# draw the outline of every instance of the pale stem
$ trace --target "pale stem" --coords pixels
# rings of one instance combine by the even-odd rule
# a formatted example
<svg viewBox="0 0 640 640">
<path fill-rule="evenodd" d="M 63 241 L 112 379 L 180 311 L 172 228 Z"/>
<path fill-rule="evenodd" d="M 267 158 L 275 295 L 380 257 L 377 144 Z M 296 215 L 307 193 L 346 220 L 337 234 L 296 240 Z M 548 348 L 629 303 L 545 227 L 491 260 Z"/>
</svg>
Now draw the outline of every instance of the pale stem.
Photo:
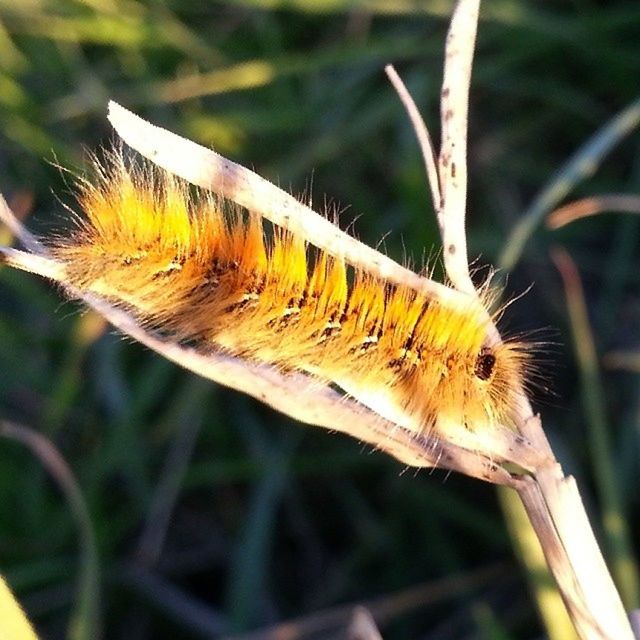
<svg viewBox="0 0 640 640">
<path fill-rule="evenodd" d="M 33 254 L 44 254 L 44 249 L 42 245 L 33 234 L 29 232 L 23 224 L 14 215 L 1 193 L 0 195 L 0 219 L 17 239 Z"/>
<path fill-rule="evenodd" d="M 525 393 L 521 390 L 517 402 L 517 425 L 521 433 L 540 448 L 546 459 L 530 476 L 522 476 L 517 489 L 577 631 L 583 640 L 631 640 L 633 635 L 623 607 L 594 536 L 573 478 L 564 476 L 560 465 L 556 462 L 543 430 L 539 417 L 535 416 Z M 469 87 L 480 0 L 461 0 L 456 4 L 446 43 L 444 80 L 441 98 L 442 147 L 440 154 L 440 184 L 442 191 L 442 204 L 438 217 L 442 238 L 445 263 L 448 277 L 458 289 L 470 293 L 476 292 L 469 275 L 466 247 L 465 220 L 467 179 L 466 160 Z"/>
<path fill-rule="evenodd" d="M 505 441 L 505 458 L 492 459 L 428 435 L 418 434 L 386 421 L 362 405 L 348 398 L 320 382 L 303 374 L 284 374 L 274 367 L 250 362 L 212 351 L 205 354 L 169 340 L 163 340 L 140 325 L 134 317 L 97 296 L 81 292 L 68 285 L 64 265 L 44 255 L 38 255 L 0 246 L 0 261 L 13 267 L 45 277 L 60 284 L 69 297 L 80 299 L 123 333 L 130 336 L 175 363 L 203 377 L 250 395 L 301 422 L 345 433 L 395 457 L 405 464 L 415 467 L 437 467 L 459 472 L 494 483 L 512 485 L 511 475 L 497 463 L 511 461 L 528 467 L 530 458 L 537 453 L 524 441 Z M 18 237 L 31 241 L 36 240 L 15 218 L 9 208 L 0 202 L 0 220 L 16 230 Z"/>
<path fill-rule="evenodd" d="M 554 230 L 562 227 L 576 220 L 600 214 L 606 212 L 619 212 L 640 214 L 640 196 L 628 194 L 599 194 L 572 202 L 557 209 L 548 215 L 546 222 L 547 227 Z"/>
<path fill-rule="evenodd" d="M 409 92 L 393 66 L 389 63 L 385 68 L 385 72 L 397 93 L 409 117 L 415 133 L 423 159 L 432 197 L 434 210 L 438 212 L 441 207 L 441 197 L 438 170 L 436 163 L 435 151 L 426 124 Z"/>
<path fill-rule="evenodd" d="M 254 172 L 204 147 L 144 120 L 111 100 L 108 117 L 115 130 L 128 145 L 155 164 L 195 185 L 214 192 L 290 231 L 331 255 L 342 258 L 353 267 L 362 267 L 383 279 L 408 286 L 431 295 L 460 300 L 460 294 L 437 282 L 420 276 L 345 233 L 331 222 Z"/>
<path fill-rule="evenodd" d="M 467 139 L 469 90 L 479 11 L 479 0 L 461 0 L 455 7 L 446 41 L 443 83 L 441 93 L 441 148 L 439 156 L 439 172 L 442 202 L 437 214 L 443 245 L 443 256 L 448 277 L 456 289 L 475 295 L 475 288 L 469 275 L 465 226 L 467 191 Z"/>
<path fill-rule="evenodd" d="M 626 616 L 595 541 L 573 479 L 564 476 L 551 451 L 538 418 L 534 416 L 524 391 L 517 400 L 518 430 L 525 438 L 504 441 L 514 450 L 504 452 L 504 458 L 496 459 L 391 424 L 357 403 L 303 374 L 284 375 L 272 367 L 250 363 L 213 352 L 205 354 L 159 338 L 141 327 L 132 316 L 93 295 L 82 294 L 65 284 L 64 267 L 47 258 L 40 245 L 30 245 L 32 238 L 11 222 L 17 234 L 34 253 L 28 254 L 0 247 L 3 262 L 60 281 L 69 296 L 79 298 L 109 320 L 113 325 L 173 361 L 205 377 L 244 392 L 301 421 L 350 434 L 412 466 L 446 468 L 495 483 L 517 488 L 577 629 L 583 639 L 629 640 L 633 638 Z M 457 4 L 448 37 L 441 107 L 443 133 L 439 165 L 442 206 L 438 209 L 447 275 L 459 292 L 411 272 L 336 228 L 333 224 L 253 172 L 205 148 L 141 119 L 117 104 L 110 103 L 109 119 L 124 141 L 159 166 L 199 186 L 215 192 L 293 232 L 322 249 L 391 282 L 403 284 L 438 297 L 460 301 L 462 295 L 477 295 L 469 277 L 465 229 L 466 185 L 466 142 L 469 82 L 480 0 L 463 0 Z M 531 471 L 533 476 L 515 477 L 498 465 L 510 460 Z M 1 217 L 11 217 L 7 207 L 0 206 Z M 532 457 L 529 441 L 534 443 L 536 453 Z"/>
<path fill-rule="evenodd" d="M 593 175 L 603 158 L 626 136 L 640 124 L 640 98 L 637 98 L 603 126 L 576 151 L 557 172 L 539 194 L 537 195 L 511 231 L 498 262 L 499 267 L 507 272 L 511 271 L 522 256 L 525 246 L 546 215 L 582 180 Z"/>
</svg>

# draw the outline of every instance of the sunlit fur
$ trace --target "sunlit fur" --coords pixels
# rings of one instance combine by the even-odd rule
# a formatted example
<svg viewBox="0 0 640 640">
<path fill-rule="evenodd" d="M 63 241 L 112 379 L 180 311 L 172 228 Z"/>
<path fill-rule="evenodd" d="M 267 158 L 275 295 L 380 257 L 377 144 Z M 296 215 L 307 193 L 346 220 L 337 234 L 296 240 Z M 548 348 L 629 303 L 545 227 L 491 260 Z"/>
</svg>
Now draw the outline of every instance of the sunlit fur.
<svg viewBox="0 0 640 640">
<path fill-rule="evenodd" d="M 457 305 L 385 282 L 361 269 L 348 270 L 343 261 L 327 255 L 287 232 L 275 227 L 267 240 L 261 219 L 257 215 L 230 211 L 209 195 L 193 194 L 184 183 L 151 166 L 133 168 L 115 151 L 97 168 L 95 181 L 80 180 L 78 200 L 83 213 L 75 219 L 72 230 L 50 242 L 52 254 L 66 265 L 70 281 L 78 289 L 99 294 L 131 311 L 148 327 L 202 350 L 221 349 L 240 357 L 271 364 L 285 371 L 303 371 L 324 381 L 330 381 L 387 418 L 419 432 L 434 431 L 446 437 L 457 429 L 472 431 L 511 424 L 510 408 L 526 361 L 521 343 L 505 343 L 489 347 L 486 299 Z"/>
</svg>

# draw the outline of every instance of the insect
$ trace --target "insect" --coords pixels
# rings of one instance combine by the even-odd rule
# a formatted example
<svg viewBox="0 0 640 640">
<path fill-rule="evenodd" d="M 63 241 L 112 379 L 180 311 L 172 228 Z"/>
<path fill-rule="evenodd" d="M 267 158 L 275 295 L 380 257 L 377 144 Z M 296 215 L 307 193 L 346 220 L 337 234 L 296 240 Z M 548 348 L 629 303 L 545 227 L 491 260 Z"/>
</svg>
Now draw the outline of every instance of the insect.
<svg viewBox="0 0 640 640">
<path fill-rule="evenodd" d="M 64 266 L 68 283 L 81 292 L 99 295 L 134 315 L 141 324 L 204 353 L 215 350 L 289 371 L 301 372 L 337 387 L 390 421 L 418 433 L 431 433 L 462 444 L 473 434 L 512 424 L 511 409 L 527 360 L 521 342 L 496 342 L 490 338 L 491 315 L 485 311 L 493 296 L 487 286 L 479 298 L 464 298 L 462 303 L 388 282 L 362 268 L 351 269 L 342 259 L 311 246 L 291 232 L 274 226 L 268 230 L 259 215 L 228 208 L 227 203 L 202 192 L 192 193 L 187 185 L 164 170 L 125 159 L 120 151 L 110 151 L 94 168 L 94 179 L 78 179 L 78 202 L 82 213 L 75 215 L 71 229 L 46 241 L 51 256 Z"/>
</svg>

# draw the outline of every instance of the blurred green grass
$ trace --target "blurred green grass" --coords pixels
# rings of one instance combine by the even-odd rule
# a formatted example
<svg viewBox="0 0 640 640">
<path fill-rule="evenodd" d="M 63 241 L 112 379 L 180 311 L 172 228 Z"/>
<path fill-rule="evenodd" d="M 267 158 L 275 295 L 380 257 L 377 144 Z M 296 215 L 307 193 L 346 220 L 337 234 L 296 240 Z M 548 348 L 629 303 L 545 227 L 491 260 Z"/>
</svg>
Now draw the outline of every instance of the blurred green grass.
<svg viewBox="0 0 640 640">
<path fill-rule="evenodd" d="M 410 470 L 343 437 L 299 425 L 246 398 L 196 379 L 101 327 L 43 281 L 2 268 L 0 272 L 0 417 L 29 425 L 52 440 L 70 465 L 86 500 L 97 541 L 101 571 L 101 607 L 105 638 L 195 638 L 242 632 L 427 583 L 437 595 L 422 606 L 408 606 L 384 622 L 384 638 L 534 638 L 542 633 L 524 576 L 518 572 L 493 489 L 464 478 Z M 244 1 L 235 3 L 111 0 L 0 0 L 0 189 L 14 207 L 24 209 L 34 230 L 52 229 L 63 216 L 61 202 L 73 203 L 54 161 L 81 168 L 86 151 L 113 139 L 104 114 L 110 96 L 148 119 L 215 148 L 298 194 L 312 189 L 314 204 L 340 208 L 343 228 L 353 222 L 358 236 L 399 259 L 411 256 L 417 265 L 439 245 L 419 154 L 405 116 L 381 69 L 387 61 L 396 64 L 436 136 L 443 45 L 451 2 Z M 560 167 L 592 134 L 638 97 L 640 72 L 640 6 L 635 2 L 484 0 L 471 99 L 469 247 L 481 264 L 496 263 L 515 224 Z M 560 459 L 579 481 L 599 531 L 602 507 L 594 461 L 602 452 L 589 450 L 583 396 L 562 287 L 547 250 L 559 242 L 572 254 L 581 275 L 597 354 L 636 349 L 640 340 L 639 221 L 611 215 L 581 222 L 554 233 L 536 229 L 507 280 L 508 293 L 520 293 L 533 281 L 534 289 L 512 307 L 505 325 L 513 332 L 553 327 L 556 346 L 544 361 L 544 376 L 553 393 L 540 389 L 534 399 Z M 46 639 L 66 638 L 70 612 L 75 608 L 80 543 L 70 508 L 38 462 L 13 441 L 0 441 L 0 566 Z M 639 404 L 638 375 L 603 370 L 599 376 L 622 515 L 638 539 Z M 640 191 L 638 133 L 622 141 L 593 177 L 573 188 L 572 195 Z M 499 569 L 473 582 L 476 572 L 495 565 Z M 438 579 L 460 577 L 438 590 Z"/>
</svg>

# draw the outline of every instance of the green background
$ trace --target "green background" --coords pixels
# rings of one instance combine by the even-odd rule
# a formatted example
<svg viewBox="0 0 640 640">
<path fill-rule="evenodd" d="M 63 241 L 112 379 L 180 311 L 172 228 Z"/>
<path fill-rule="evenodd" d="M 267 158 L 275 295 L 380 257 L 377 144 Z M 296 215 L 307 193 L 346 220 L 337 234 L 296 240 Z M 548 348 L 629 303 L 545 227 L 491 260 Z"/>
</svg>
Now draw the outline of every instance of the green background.
<svg viewBox="0 0 640 640">
<path fill-rule="evenodd" d="M 540 638 L 545 633 L 510 542 L 493 487 L 441 471 L 416 471 L 341 435 L 302 426 L 252 400 L 192 376 L 111 331 L 36 276 L 0 269 L 0 416 L 40 432 L 64 457 L 86 502 L 87 514 L 74 491 L 62 493 L 45 466 L 53 451 L 45 448 L 45 463 L 13 438 L 0 439 L 0 567 L 44 638 L 97 638 L 96 609 L 106 639 L 208 638 L 260 629 L 297 617 L 291 637 L 326 638 L 345 623 L 338 608 L 367 600 L 385 638 Z M 226 4 L 175 0 L 0 0 L 0 190 L 33 230 L 44 232 L 59 227 L 73 198 L 56 164 L 85 167 L 87 152 L 115 138 L 105 117 L 110 97 L 150 120 L 217 150 L 296 194 L 312 193 L 316 209 L 341 210 L 340 224 L 396 259 L 419 265 L 439 255 L 438 238 L 419 152 L 407 118 L 382 69 L 386 62 L 395 63 L 436 137 L 442 56 L 451 2 L 254 0 Z M 514 226 L 575 151 L 640 95 L 640 4 L 634 2 L 486 0 L 482 9 L 471 101 L 470 141 L 469 250 L 478 265 L 498 264 Z M 632 215 L 608 214 L 553 232 L 537 227 L 506 281 L 508 297 L 533 288 L 510 308 L 502 325 L 508 333 L 529 332 L 548 343 L 539 357 L 540 383 L 531 395 L 559 458 L 578 479 L 595 527 L 611 560 L 633 567 L 636 560 L 607 537 L 604 515 L 625 522 L 638 539 L 640 424 L 638 358 L 621 371 L 606 365 L 605 353 L 640 349 L 639 220 Z M 570 180 L 571 198 L 604 193 L 639 193 L 640 140 L 634 131 L 607 156 L 593 176 Z M 570 316 L 558 273 L 549 256 L 552 246 L 563 246 L 573 257 L 581 275 L 597 358 L 595 370 L 588 359 L 589 336 L 579 332 L 580 317 Z M 623 594 L 629 606 L 638 606 L 632 588 Z M 100 590 L 91 588 L 98 570 Z"/>
</svg>

